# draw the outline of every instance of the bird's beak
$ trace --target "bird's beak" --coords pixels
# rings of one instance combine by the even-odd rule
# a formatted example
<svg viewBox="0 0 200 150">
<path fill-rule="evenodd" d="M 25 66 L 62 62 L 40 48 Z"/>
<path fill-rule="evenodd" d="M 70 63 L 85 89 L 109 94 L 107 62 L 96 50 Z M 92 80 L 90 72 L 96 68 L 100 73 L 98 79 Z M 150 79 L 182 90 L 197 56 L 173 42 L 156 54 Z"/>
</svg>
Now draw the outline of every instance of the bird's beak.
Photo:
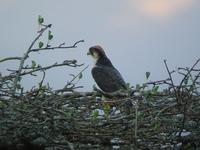
<svg viewBox="0 0 200 150">
<path fill-rule="evenodd" d="M 89 52 L 88 50 L 87 55 L 91 55 L 90 50 Z"/>
</svg>

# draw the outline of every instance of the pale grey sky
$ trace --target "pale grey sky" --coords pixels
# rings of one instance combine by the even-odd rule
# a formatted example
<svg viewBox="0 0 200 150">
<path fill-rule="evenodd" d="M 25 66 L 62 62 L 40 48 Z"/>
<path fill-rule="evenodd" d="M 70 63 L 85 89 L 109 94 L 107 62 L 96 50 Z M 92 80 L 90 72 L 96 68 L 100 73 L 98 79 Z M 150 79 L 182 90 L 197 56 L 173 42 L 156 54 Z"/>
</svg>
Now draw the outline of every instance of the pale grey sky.
<svg viewBox="0 0 200 150">
<path fill-rule="evenodd" d="M 90 0 L 81 1 L 75 0 L 59 0 L 55 1 L 43 0 L 36 0 L 32 1 L 24 0 L 0 0 L 0 16 L 1 20 L 0 37 L 0 58 L 11 56 L 21 56 L 28 47 L 37 34 L 36 32 L 38 28 L 37 21 L 37 16 L 42 15 L 45 19 L 45 23 L 53 23 L 52 30 L 54 37 L 52 44 L 58 45 L 63 42 L 70 45 L 79 40 L 84 39 L 86 43 L 80 43 L 76 49 L 59 50 L 55 51 L 36 53 L 32 55 L 30 60 L 32 59 L 44 66 L 56 62 L 61 62 L 67 59 L 76 59 L 80 62 L 90 66 L 83 74 L 83 78 L 79 84 L 84 86 L 84 91 L 91 90 L 94 82 L 90 73 L 90 70 L 93 65 L 93 60 L 86 55 L 89 47 L 94 45 L 99 44 L 103 47 L 116 68 L 120 71 L 125 80 L 133 85 L 145 82 L 145 71 L 151 71 L 151 80 L 158 80 L 166 78 L 167 74 L 164 66 L 163 59 L 167 59 L 170 68 L 174 69 L 178 66 L 189 66 L 200 57 L 200 0 L 105 0 L 98 1 Z M 54 88 L 62 88 L 70 78 L 69 73 L 77 73 L 84 67 L 77 69 L 73 69 L 65 67 L 48 71 L 46 79 Z M 0 64 L 0 71 L 4 73 L 6 68 L 16 68 L 18 63 L 11 61 L 9 62 Z M 30 77 L 24 79 L 23 84 L 26 87 L 31 87 L 37 83 L 38 79 Z"/>
</svg>

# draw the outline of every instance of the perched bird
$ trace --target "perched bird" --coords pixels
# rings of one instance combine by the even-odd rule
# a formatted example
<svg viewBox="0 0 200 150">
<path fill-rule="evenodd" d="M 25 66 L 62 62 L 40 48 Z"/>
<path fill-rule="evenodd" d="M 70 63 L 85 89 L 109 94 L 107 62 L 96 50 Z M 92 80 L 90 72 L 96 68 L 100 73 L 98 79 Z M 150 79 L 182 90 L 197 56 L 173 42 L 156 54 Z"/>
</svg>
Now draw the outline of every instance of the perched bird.
<svg viewBox="0 0 200 150">
<path fill-rule="evenodd" d="M 105 93 L 107 93 L 107 94 L 116 92 L 122 89 L 126 89 L 126 84 L 124 80 L 119 72 L 113 65 L 109 59 L 106 55 L 105 52 L 101 46 L 97 45 L 89 48 L 89 52 L 87 54 L 92 56 L 95 60 L 95 64 L 91 71 L 93 77 L 95 81 L 101 90 Z"/>
</svg>

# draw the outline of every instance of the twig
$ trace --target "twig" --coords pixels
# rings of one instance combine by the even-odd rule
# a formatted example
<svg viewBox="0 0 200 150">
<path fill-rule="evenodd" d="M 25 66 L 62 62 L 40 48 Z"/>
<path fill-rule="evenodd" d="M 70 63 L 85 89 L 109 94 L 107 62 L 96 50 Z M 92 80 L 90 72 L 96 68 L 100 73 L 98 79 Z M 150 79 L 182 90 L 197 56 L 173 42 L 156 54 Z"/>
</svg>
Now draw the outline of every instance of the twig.
<svg viewBox="0 0 200 150">
<path fill-rule="evenodd" d="M 166 80 L 162 80 L 154 81 L 146 82 L 145 85 L 150 85 L 148 84 L 153 85 L 159 85 L 166 84 L 172 86 L 172 84 L 166 81 L 169 81 L 171 79 L 164 79 Z"/>
<path fill-rule="evenodd" d="M 137 144 L 137 140 L 138 136 L 137 138 L 138 126 L 138 103 L 136 100 L 135 107 L 135 139 L 134 137 L 135 141 L 136 146 Z"/>
<path fill-rule="evenodd" d="M 39 34 L 33 41 L 26 52 L 25 52 L 23 57 L 21 58 L 19 67 L 15 78 L 13 84 L 13 88 L 12 92 L 14 96 L 15 93 L 17 88 L 17 84 L 19 80 L 20 75 L 22 71 L 26 58 L 27 60 L 28 55 L 30 52 L 33 46 L 36 42 L 42 35 L 47 29 L 51 27 L 51 24 L 50 24 L 46 26 L 42 29 L 41 30 Z"/>
<path fill-rule="evenodd" d="M 64 85 L 66 86 L 62 89 L 59 89 L 55 91 L 57 93 L 66 91 L 67 88 L 67 90 L 71 89 L 72 91 L 72 88 L 68 88 L 69 84 L 70 86 L 74 80 L 80 76 L 80 74 L 82 74 L 89 66 L 88 64 L 84 69 L 80 71 L 77 75 L 72 78 L 73 79 L 66 84 L 68 85 Z M 75 88 L 74 86 L 73 89 Z"/>
<path fill-rule="evenodd" d="M 82 71 L 83 72 L 90 66 L 88 65 L 75 76 L 74 77 L 69 83 L 69 84 L 73 82 L 76 78 L 80 76 L 81 73 L 82 75 Z"/>
<path fill-rule="evenodd" d="M 43 73 L 42 79 L 39 84 L 39 89 L 41 89 L 46 75 L 46 72 L 43 70 L 41 70 Z"/>
<path fill-rule="evenodd" d="M 182 67 L 178 67 L 178 71 L 179 70 L 189 71 L 189 68 L 188 67 L 184 68 Z M 193 67 L 192 71 L 199 72 L 200 70 L 200 69 L 194 69 Z"/>
<path fill-rule="evenodd" d="M 188 71 L 187 73 L 182 80 L 180 84 L 180 86 L 181 88 L 185 80 L 188 76 L 193 70 L 195 66 L 199 63 L 200 59 L 198 59 L 194 64 Z"/>
<path fill-rule="evenodd" d="M 166 107 L 165 107 L 162 109 L 157 113 L 155 118 L 156 118 L 162 113 L 166 110 L 177 105 L 177 103 L 172 103 L 172 104 Z"/>
<path fill-rule="evenodd" d="M 170 81 L 171 81 L 172 87 L 174 91 L 175 96 L 177 101 L 177 104 L 179 104 L 179 96 L 175 87 L 172 76 L 171 77 L 171 72 L 170 72 L 167 64 L 167 60 L 164 60 L 164 63 L 168 73 Z"/>
<path fill-rule="evenodd" d="M 76 42 L 71 46 L 61 46 L 65 44 L 63 42 L 61 45 L 53 47 L 47 47 L 43 48 L 31 49 L 30 52 L 36 52 L 46 50 L 50 50 L 59 49 L 63 49 L 76 48 L 78 43 L 84 42 L 84 40 L 80 40 Z"/>
<path fill-rule="evenodd" d="M 5 58 L 0 60 L 0 63 L 5 61 L 12 60 L 21 60 L 21 57 L 7 57 L 9 58 Z"/>
<path fill-rule="evenodd" d="M 182 126 L 182 130 L 179 134 L 180 136 L 182 131 L 183 133 L 184 128 L 185 128 L 186 114 L 187 108 L 188 100 L 190 100 L 194 90 L 194 87 L 198 78 L 199 78 L 200 73 L 200 71 L 194 80 L 193 80 L 192 84 L 191 84 L 189 89 L 187 93 L 188 93 L 184 106 L 183 110 L 184 118 L 183 116 Z M 195 67 L 194 66 L 200 61 L 198 60 L 188 72 L 190 71 L 191 73 L 191 69 Z M 189 75 L 188 73 L 187 77 Z"/>
<path fill-rule="evenodd" d="M 187 110 L 188 100 L 190 100 L 193 92 L 194 91 L 194 87 L 198 78 L 199 78 L 200 72 L 199 72 L 195 79 L 191 82 L 193 83 L 191 84 L 189 89 L 187 93 L 187 97 L 184 97 L 185 101 L 185 103 L 183 109 L 183 117 L 181 131 L 179 133 L 179 137 L 181 137 L 181 133 L 182 133 L 185 127 L 186 115 Z M 188 78 L 189 75 L 191 75 L 191 72 L 194 71 L 194 67 L 199 63 L 200 59 L 198 59 L 191 68 L 186 71 L 188 71 L 187 73 L 182 80 L 180 84 L 179 89 L 179 91 L 181 87 L 182 89 L 184 81 Z"/>
<path fill-rule="evenodd" d="M 36 68 L 33 70 L 21 73 L 19 76 L 23 76 L 29 74 L 33 74 L 31 73 L 37 72 L 42 70 L 46 70 L 57 67 L 62 66 L 66 66 L 75 67 L 85 65 L 83 64 L 73 64 L 70 60 L 68 63 L 64 62 L 66 63 L 62 63 L 58 64 L 56 63 L 52 65 L 44 67 L 38 68 Z"/>
<path fill-rule="evenodd" d="M 73 46 L 73 47 L 77 47 L 77 43 L 78 44 L 82 42 L 84 42 L 84 40 L 80 40 L 76 42 L 75 42 Z"/>
</svg>

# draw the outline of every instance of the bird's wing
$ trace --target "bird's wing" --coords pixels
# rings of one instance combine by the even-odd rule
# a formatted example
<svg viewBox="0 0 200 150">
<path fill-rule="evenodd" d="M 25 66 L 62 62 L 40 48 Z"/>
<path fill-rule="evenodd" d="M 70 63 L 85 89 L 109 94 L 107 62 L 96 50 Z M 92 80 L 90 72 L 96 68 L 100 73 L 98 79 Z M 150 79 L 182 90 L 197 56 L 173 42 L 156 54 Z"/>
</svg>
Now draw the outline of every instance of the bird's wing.
<svg viewBox="0 0 200 150">
<path fill-rule="evenodd" d="M 97 84 L 101 89 L 102 90 L 105 92 L 114 92 L 120 89 L 125 88 L 126 88 L 126 85 L 121 75 L 118 71 L 118 70 L 113 67 L 103 67 L 95 66 L 92 70 L 92 75 Z"/>
</svg>

